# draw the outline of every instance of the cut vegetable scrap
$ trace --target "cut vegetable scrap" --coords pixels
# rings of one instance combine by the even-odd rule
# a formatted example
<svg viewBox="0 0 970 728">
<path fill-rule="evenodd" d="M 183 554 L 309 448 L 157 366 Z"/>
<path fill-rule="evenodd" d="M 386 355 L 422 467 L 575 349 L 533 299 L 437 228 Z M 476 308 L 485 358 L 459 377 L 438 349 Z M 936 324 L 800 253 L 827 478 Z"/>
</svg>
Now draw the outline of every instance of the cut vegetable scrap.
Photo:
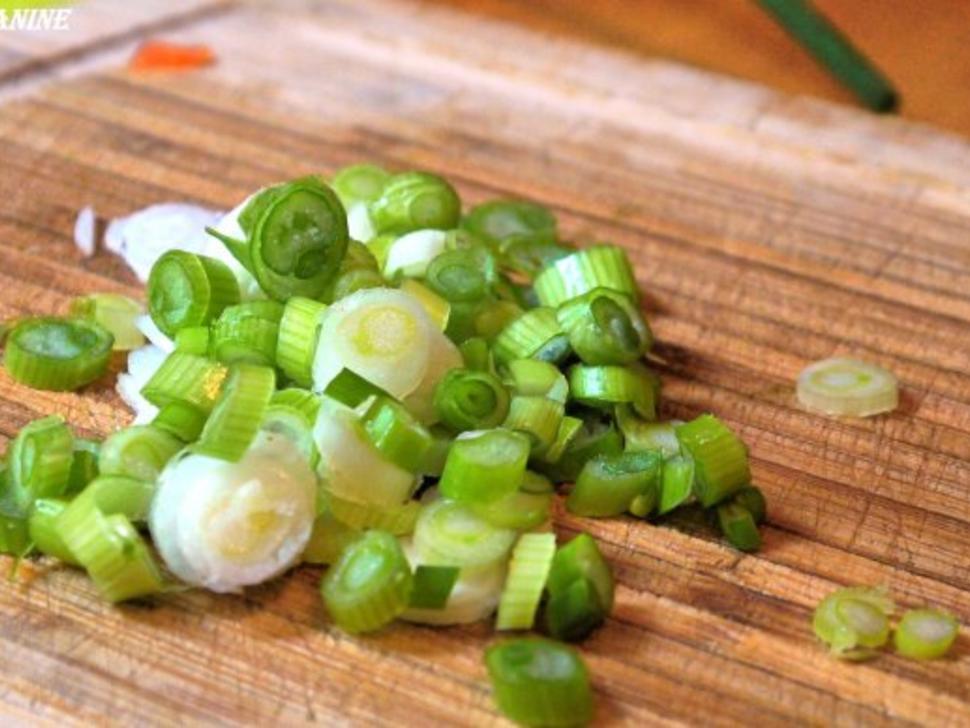
<svg viewBox="0 0 970 728">
<path fill-rule="evenodd" d="M 182 71 L 193 70 L 210 65 L 215 62 L 216 57 L 212 49 L 204 45 L 187 45 L 164 41 L 152 40 L 143 43 L 135 52 L 128 65 L 129 69 L 135 71 Z"/>
</svg>

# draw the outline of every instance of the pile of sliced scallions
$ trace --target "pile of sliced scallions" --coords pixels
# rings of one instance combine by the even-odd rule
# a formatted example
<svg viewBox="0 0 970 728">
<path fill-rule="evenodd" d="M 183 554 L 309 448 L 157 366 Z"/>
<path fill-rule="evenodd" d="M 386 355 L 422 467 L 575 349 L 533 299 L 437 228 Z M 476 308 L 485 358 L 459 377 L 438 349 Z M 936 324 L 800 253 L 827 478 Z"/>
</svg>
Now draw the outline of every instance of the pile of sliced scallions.
<svg viewBox="0 0 970 728">
<path fill-rule="evenodd" d="M 567 509 L 580 516 L 652 518 L 686 506 L 705 509 L 731 545 L 756 551 L 766 503 L 752 483 L 746 447 L 722 421 L 707 413 L 689 422 L 658 421 L 660 380 L 643 360 L 653 343 L 627 254 L 611 244 L 576 250 L 562 241 L 551 211 L 530 202 L 494 200 L 463 213 L 456 190 L 443 178 L 422 171 L 391 174 L 373 165 L 354 165 L 329 178 L 305 177 L 259 190 L 209 231 L 225 248 L 215 257 L 173 248 L 150 269 L 147 300 L 153 340 L 167 348 L 139 390 L 154 418 L 114 433 L 101 443 L 78 439 L 56 415 L 31 423 L 14 439 L 0 471 L 0 552 L 47 554 L 85 569 L 105 598 L 115 603 L 190 585 L 228 593 L 273 578 L 299 562 L 329 564 L 320 592 L 335 624 L 355 634 L 377 630 L 396 619 L 435 624 L 469 623 L 495 615 L 497 630 L 541 630 L 558 640 L 579 641 L 604 622 L 613 605 L 613 576 L 594 539 L 584 533 L 559 546 L 549 524 L 552 502 L 562 485 Z M 4 361 L 13 378 L 44 389 L 76 389 L 104 375 L 112 349 L 133 349 L 142 343 L 138 304 L 117 295 L 94 295 L 76 301 L 69 316 L 24 319 L 9 330 Z M 511 718 L 527 724 L 558 725 L 586 722 L 593 710 L 585 669 L 574 651 L 550 640 L 530 639 L 493 646 L 486 658 L 499 705 Z"/>
</svg>

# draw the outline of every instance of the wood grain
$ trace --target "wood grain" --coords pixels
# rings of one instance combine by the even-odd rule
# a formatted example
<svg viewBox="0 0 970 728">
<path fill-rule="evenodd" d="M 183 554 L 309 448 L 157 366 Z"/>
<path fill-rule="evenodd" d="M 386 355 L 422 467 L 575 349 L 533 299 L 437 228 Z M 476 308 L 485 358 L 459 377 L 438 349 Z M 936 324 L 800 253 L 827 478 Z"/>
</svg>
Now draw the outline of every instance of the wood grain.
<svg viewBox="0 0 970 728">
<path fill-rule="evenodd" d="M 628 248 L 646 296 L 646 309 L 660 341 L 667 417 L 717 411 L 750 442 L 756 479 L 767 493 L 772 513 L 760 554 L 740 556 L 691 522 L 588 521 L 557 514 L 563 536 L 585 528 L 601 539 L 618 573 L 617 609 L 609 624 L 584 645 L 604 724 L 959 725 L 970 722 L 970 650 L 966 628 L 951 659 L 924 665 L 887 654 L 862 666 L 836 663 L 814 642 L 808 623 L 813 605 L 837 584 L 886 583 L 905 606 L 934 603 L 970 622 L 970 247 L 970 145 L 937 132 L 772 92 L 661 62 L 644 61 L 415 3 L 334 1 L 280 13 L 247 7 L 182 28 L 173 37 L 216 44 L 222 63 L 200 74 L 172 77 L 105 72 L 1 107 L 0 314 L 59 310 L 78 292 L 105 289 L 139 293 L 133 279 L 106 253 L 82 262 L 69 241 L 74 213 L 89 202 L 108 218 L 158 200 L 189 199 L 226 209 L 259 184 L 364 159 L 434 170 L 454 179 L 468 203 L 499 194 L 527 196 L 555 208 L 566 234 L 579 241 L 610 239 Z M 19 582 L 0 584 L 1 710 L 16 722 L 154 724 L 196 723 L 487 724 L 496 723 L 480 654 L 493 637 L 488 625 L 443 630 L 397 625 L 374 637 L 347 638 L 325 620 L 316 588 L 320 572 L 310 567 L 236 598 L 190 592 L 141 606 L 107 607 L 75 572 L 40 562 L 24 565 Z M 890 417 L 840 422 L 803 413 L 794 402 L 791 381 L 806 362 L 835 353 L 855 354 L 890 367 L 903 381 L 902 407 Z M 107 379 L 79 395 L 42 395 L 22 388 L 0 376 L 0 432 L 8 437 L 34 416 L 60 410 L 85 434 L 105 433 L 127 419 Z M 281 49 L 270 64 L 259 49 Z"/>
</svg>

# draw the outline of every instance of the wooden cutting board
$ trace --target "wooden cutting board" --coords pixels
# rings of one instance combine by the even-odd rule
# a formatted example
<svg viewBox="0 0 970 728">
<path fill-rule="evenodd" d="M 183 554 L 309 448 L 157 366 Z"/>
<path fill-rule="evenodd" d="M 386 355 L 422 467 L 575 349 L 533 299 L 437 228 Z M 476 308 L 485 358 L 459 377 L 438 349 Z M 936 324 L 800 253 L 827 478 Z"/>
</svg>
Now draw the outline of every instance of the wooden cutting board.
<svg viewBox="0 0 970 728">
<path fill-rule="evenodd" d="M 267 11 L 245 6 L 183 25 L 169 37 L 214 45 L 220 65 L 199 74 L 136 76 L 109 71 L 45 87 L 0 108 L 0 317 L 63 310 L 72 295 L 103 289 L 141 295 L 133 277 L 106 251 L 83 261 L 70 241 L 74 215 L 87 203 L 107 219 L 157 201 L 186 199 L 226 209 L 262 183 L 364 160 L 433 170 L 454 179 L 468 204 L 501 194 L 530 197 L 554 208 L 572 240 L 613 240 L 631 252 L 664 360 L 665 416 L 685 418 L 710 409 L 724 417 L 751 445 L 755 478 L 770 500 L 763 551 L 742 556 L 692 524 L 556 517 L 561 536 L 587 529 L 601 541 L 619 576 L 615 615 L 583 648 L 596 688 L 602 724 L 970 724 L 970 639 L 965 628 L 951 658 L 926 665 L 886 654 L 864 665 L 832 660 L 810 634 L 810 611 L 827 592 L 842 584 L 887 584 L 905 607 L 932 603 L 970 617 L 970 144 L 929 129 L 792 97 L 659 61 L 642 61 L 405 1 L 336 1 Z M 348 638 L 327 622 L 316 590 L 321 571 L 309 567 L 238 597 L 189 592 L 144 605 L 106 606 L 79 573 L 33 560 L 0 587 L 0 710 L 10 722 L 165 724 L 183 723 L 479 725 L 497 723 L 481 658 L 494 636 L 489 624 L 445 630 L 396 625 L 372 637 Z M 842 422 L 804 413 L 793 400 L 793 379 L 806 363 L 838 352 L 888 365 L 902 380 L 902 404 L 893 416 Z M 79 394 L 51 395 L 22 388 L 0 374 L 0 431 L 6 439 L 32 418 L 61 411 L 83 435 L 103 435 L 129 419 L 107 379 Z"/>
</svg>

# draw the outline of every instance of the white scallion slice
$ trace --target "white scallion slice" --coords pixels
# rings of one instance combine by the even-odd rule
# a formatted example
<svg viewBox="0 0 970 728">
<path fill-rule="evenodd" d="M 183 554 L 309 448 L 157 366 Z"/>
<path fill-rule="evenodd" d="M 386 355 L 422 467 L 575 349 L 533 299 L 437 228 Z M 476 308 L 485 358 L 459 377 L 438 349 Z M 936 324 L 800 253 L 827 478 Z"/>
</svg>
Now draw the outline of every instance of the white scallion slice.
<svg viewBox="0 0 970 728">
<path fill-rule="evenodd" d="M 313 365 L 313 387 L 320 393 L 342 369 L 348 368 L 400 400 L 417 390 L 428 370 L 432 334 L 438 333 L 423 308 L 413 297 L 394 289 L 375 288 L 358 291 L 340 300 L 328 309 L 323 319 L 319 341 Z"/>
<path fill-rule="evenodd" d="M 315 516 L 316 479 L 304 457 L 286 438 L 270 433 L 262 433 L 239 462 L 233 463 L 199 454 L 188 454 L 174 459 L 161 474 L 149 517 L 149 524 L 154 543 L 169 569 L 184 582 L 219 592 L 230 592 L 271 579 L 296 563 L 308 541 Z"/>
<path fill-rule="evenodd" d="M 392 463 L 369 441 L 359 421 L 357 412 L 327 397 L 323 397 L 319 413 L 312 433 L 320 456 L 320 470 L 324 487 L 338 497 L 353 501 L 387 507 L 399 507 L 410 497 L 415 485 L 415 476 Z"/>
<path fill-rule="evenodd" d="M 423 229 L 408 233 L 395 240 L 388 251 L 383 274 L 389 279 L 399 272 L 408 277 L 423 277 L 432 259 L 445 250 L 447 238 L 447 233 L 441 230 L 431 229 Z"/>
<path fill-rule="evenodd" d="M 419 385 L 411 394 L 404 398 L 403 403 L 414 416 L 423 424 L 427 425 L 434 424 L 438 419 L 434 406 L 434 396 L 435 388 L 451 369 L 463 367 L 463 359 L 459 350 L 443 333 L 435 331 L 431 336 L 431 344 L 429 364 L 424 377 Z"/>
<path fill-rule="evenodd" d="M 837 357 L 816 362 L 808 366 L 800 373 L 797 383 L 797 396 L 800 403 L 809 410 L 820 412 L 827 415 L 865 417 L 892 411 L 898 406 L 898 385 L 896 377 L 890 372 L 878 366 L 854 359 Z"/>
</svg>

